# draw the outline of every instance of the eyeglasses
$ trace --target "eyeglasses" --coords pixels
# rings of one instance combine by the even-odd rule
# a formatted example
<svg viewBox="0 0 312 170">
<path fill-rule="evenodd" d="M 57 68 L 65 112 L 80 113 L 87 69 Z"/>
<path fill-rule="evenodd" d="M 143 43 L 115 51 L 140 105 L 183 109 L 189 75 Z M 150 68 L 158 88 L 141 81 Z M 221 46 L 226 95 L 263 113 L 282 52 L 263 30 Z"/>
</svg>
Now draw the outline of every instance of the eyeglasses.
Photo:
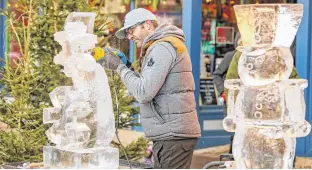
<svg viewBox="0 0 312 170">
<path fill-rule="evenodd" d="M 129 34 L 133 34 L 135 28 L 139 25 L 143 24 L 145 21 L 141 22 L 140 22 L 130 27 L 125 30 L 126 36 L 127 38 Z"/>
</svg>

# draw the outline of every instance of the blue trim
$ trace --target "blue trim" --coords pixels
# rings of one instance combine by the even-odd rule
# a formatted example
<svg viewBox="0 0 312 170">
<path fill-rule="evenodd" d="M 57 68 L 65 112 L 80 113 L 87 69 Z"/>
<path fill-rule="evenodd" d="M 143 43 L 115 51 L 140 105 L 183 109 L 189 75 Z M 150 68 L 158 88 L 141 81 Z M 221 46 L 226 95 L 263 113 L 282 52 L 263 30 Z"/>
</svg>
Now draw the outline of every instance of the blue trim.
<svg viewBox="0 0 312 170">
<path fill-rule="evenodd" d="M 141 125 L 137 126 L 133 126 L 132 129 L 133 131 L 144 132 L 144 131 Z M 139 122 L 140 114 L 137 114 L 133 116 L 133 118 L 137 119 L 133 121 L 136 123 L 138 123 Z"/>
<path fill-rule="evenodd" d="M 0 18 L 0 35 L 1 33 L 0 38 L 0 57 L 5 60 L 6 44 L 6 40 L 5 35 L 6 37 L 5 28 L 5 23 L 6 17 L 5 17 L 1 15 Z M 1 0 L 0 4 L 0 8 L 3 9 L 7 8 L 6 7 L 6 0 Z M 4 63 L 2 62 L 0 62 L 0 67 L 3 67 L 4 65 Z"/>
<path fill-rule="evenodd" d="M 144 132 L 143 127 L 142 129 L 141 123 L 140 125 L 134 126 L 131 127 L 131 128 L 133 131 Z M 136 119 L 132 121 L 135 123 L 140 123 L 140 117 L 141 113 L 139 113 L 134 115 L 133 114 L 133 118 Z M 137 102 L 133 102 L 135 103 L 132 103 L 133 108 L 141 107 L 139 106 L 141 105 Z"/>
<path fill-rule="evenodd" d="M 224 112 L 224 107 L 222 106 L 216 105 L 212 105 L 210 106 L 200 106 L 200 113 L 205 113 L 212 114 Z"/>
<path fill-rule="evenodd" d="M 312 16 L 311 12 L 312 4 L 310 0 L 298 0 L 298 4 L 303 4 L 304 11 L 302 20 L 297 34 L 296 45 L 296 66 L 299 74 L 301 78 L 307 79 L 310 84 L 312 79 L 311 70 L 312 61 L 311 58 L 311 30 L 311 16 Z M 299 156 L 307 156 L 311 157 L 312 155 L 311 133 L 306 137 L 297 139 L 296 154 Z M 312 98 L 311 83 L 305 91 L 306 114 L 306 120 L 312 123 L 312 113 L 311 115 L 312 107 Z"/>
<path fill-rule="evenodd" d="M 183 1 L 182 16 L 182 28 L 186 37 L 186 45 L 190 55 L 192 64 L 193 72 L 195 83 L 195 97 L 197 105 L 197 110 L 199 110 L 199 97 L 200 67 L 200 62 L 201 40 L 201 20 L 202 16 L 201 11 L 202 0 L 185 0 L 187 1 Z"/>
<path fill-rule="evenodd" d="M 129 49 L 129 58 L 131 63 L 133 63 L 135 59 L 135 55 L 134 57 L 135 54 L 134 49 L 135 51 L 135 46 L 133 41 L 129 41 L 129 46 L 130 44 Z M 131 0 L 130 5 L 130 10 L 131 12 L 134 8 L 135 10 L 135 0 Z"/>
<path fill-rule="evenodd" d="M 201 106 L 199 109 L 199 116 L 198 116 L 201 129 L 201 135 L 202 135 L 199 139 L 197 145 L 197 149 L 202 148 L 212 147 L 215 146 L 229 144 L 230 142 L 230 138 L 233 133 L 230 133 L 223 130 L 204 130 L 204 121 L 207 120 L 222 120 L 224 117 L 224 107 L 222 106 Z"/>
<path fill-rule="evenodd" d="M 197 109 L 198 117 L 201 129 L 201 136 L 197 144 L 197 148 L 202 148 L 220 145 L 229 144 L 230 140 L 231 133 L 226 132 L 222 129 L 223 130 L 203 130 L 203 124 L 205 120 L 222 120 L 224 117 L 224 111 L 223 106 L 199 106 L 200 69 L 201 45 L 201 20 L 202 16 L 201 11 L 202 0 L 187 0 L 183 1 L 182 16 L 182 28 L 186 37 L 186 45 L 190 55 L 192 64 L 193 72 L 195 83 L 195 97 L 197 105 Z"/>
<path fill-rule="evenodd" d="M 196 149 L 198 149 L 210 147 L 216 146 L 229 144 L 230 142 L 230 135 L 225 136 L 223 135 L 217 136 L 213 135 L 209 135 L 207 136 L 203 136 L 200 138 L 199 139 L 196 146 Z"/>
</svg>

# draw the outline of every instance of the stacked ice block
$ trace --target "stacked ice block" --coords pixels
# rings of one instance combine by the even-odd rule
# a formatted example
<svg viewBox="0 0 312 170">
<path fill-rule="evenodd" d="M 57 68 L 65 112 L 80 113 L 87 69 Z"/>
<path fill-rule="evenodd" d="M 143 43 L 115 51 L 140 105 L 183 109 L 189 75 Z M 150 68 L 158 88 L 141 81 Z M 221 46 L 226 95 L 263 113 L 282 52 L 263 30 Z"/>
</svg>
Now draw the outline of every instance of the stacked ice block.
<svg viewBox="0 0 312 170">
<path fill-rule="evenodd" d="M 233 153 L 237 168 L 276 169 L 292 168 L 295 154 L 296 137 L 303 137 L 309 134 L 311 127 L 309 123 L 305 120 L 305 111 L 304 90 L 308 84 L 305 79 L 289 79 L 293 70 L 294 62 L 289 48 L 290 48 L 300 24 L 303 11 L 303 6 L 300 4 L 269 4 L 257 5 L 242 5 L 234 6 L 235 11 L 243 45 L 237 48 L 241 53 L 238 63 L 238 72 L 240 79 L 226 80 L 225 87 L 229 89 L 227 101 L 228 103 L 228 114 L 223 123 L 224 129 L 231 132 L 235 132 L 233 144 Z"/>
<path fill-rule="evenodd" d="M 54 57 L 54 62 L 63 66 L 65 75 L 72 78 L 73 86 L 63 86 L 55 88 L 49 95 L 54 108 L 47 108 L 43 110 L 43 123 L 52 125 L 46 132 L 48 139 L 56 146 L 44 146 L 43 154 L 44 164 L 44 168 L 68 168 L 72 169 L 81 168 L 85 169 L 94 168 L 105 168 L 114 169 L 118 168 L 119 162 L 119 154 L 118 149 L 110 147 L 109 145 L 114 135 L 115 129 L 115 123 L 110 88 L 108 84 L 108 79 L 103 67 L 96 63 L 96 62 L 89 52 L 90 49 L 94 48 L 97 38 L 93 33 L 93 28 L 95 17 L 95 13 L 79 12 L 74 12 L 69 15 L 66 20 L 64 30 L 54 34 L 54 38 L 62 47 L 62 51 Z"/>
</svg>

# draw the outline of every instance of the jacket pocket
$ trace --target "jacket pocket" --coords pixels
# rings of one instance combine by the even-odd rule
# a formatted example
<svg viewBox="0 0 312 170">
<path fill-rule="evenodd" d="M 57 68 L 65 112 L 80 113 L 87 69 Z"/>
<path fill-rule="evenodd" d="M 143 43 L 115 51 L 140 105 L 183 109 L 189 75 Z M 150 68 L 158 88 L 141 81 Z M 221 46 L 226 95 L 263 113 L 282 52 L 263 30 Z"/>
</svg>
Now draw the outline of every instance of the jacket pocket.
<svg viewBox="0 0 312 170">
<path fill-rule="evenodd" d="M 187 152 L 193 149 L 194 148 L 194 144 L 186 143 L 182 143 L 182 145 L 181 143 L 182 147 L 184 150 L 185 151 Z"/>
<path fill-rule="evenodd" d="M 165 122 L 165 121 L 161 113 L 158 112 L 155 107 L 156 103 L 157 102 L 153 99 L 151 103 L 150 102 L 152 114 L 155 116 L 152 118 L 156 118 L 160 123 L 160 124 L 164 124 Z"/>
<path fill-rule="evenodd" d="M 184 150 L 184 151 L 188 152 L 189 151 L 194 150 L 196 144 L 198 139 L 187 139 L 189 140 L 185 140 L 185 141 L 181 143 L 181 145 Z"/>
</svg>

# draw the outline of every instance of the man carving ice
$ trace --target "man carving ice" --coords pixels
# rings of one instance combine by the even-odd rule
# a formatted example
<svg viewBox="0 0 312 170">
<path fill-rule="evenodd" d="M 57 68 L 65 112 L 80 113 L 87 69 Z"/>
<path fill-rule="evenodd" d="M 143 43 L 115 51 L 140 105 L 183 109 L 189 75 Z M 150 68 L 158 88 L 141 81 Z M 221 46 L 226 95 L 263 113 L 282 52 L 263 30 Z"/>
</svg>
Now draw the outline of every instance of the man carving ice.
<svg viewBox="0 0 312 170">
<path fill-rule="evenodd" d="M 133 71 L 127 67 L 128 63 L 124 54 L 115 49 L 111 49 L 117 56 L 109 52 L 111 50 L 105 49 L 107 55 L 99 55 L 96 53 L 94 57 L 101 65 L 118 73 L 128 90 L 137 100 L 140 104 L 141 122 L 146 138 L 153 140 L 153 146 L 154 168 L 177 168 L 181 169 L 190 168 L 193 152 L 199 136 L 200 136 L 200 127 L 198 122 L 194 92 L 195 88 L 190 57 L 184 44 L 185 38 L 183 31 L 175 26 L 168 23 L 158 24 L 156 16 L 146 9 L 139 8 L 129 12 L 125 17 L 124 27 L 116 32 L 116 36 L 120 39 L 126 38 L 135 42 L 137 47 L 141 48 L 140 69 L 138 72 Z"/>
</svg>

